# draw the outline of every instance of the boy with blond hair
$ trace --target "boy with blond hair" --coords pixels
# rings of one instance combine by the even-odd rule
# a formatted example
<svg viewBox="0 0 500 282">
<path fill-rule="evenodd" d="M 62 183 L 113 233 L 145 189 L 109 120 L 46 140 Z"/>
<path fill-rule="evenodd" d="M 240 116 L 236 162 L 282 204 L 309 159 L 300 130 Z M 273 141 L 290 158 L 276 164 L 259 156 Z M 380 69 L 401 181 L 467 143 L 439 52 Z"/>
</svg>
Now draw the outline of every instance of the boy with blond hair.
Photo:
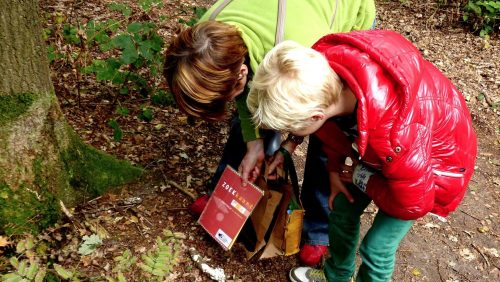
<svg viewBox="0 0 500 282">
<path fill-rule="evenodd" d="M 371 200 L 380 208 L 372 224 L 362 241 L 359 249 L 362 262 L 355 281 L 389 281 L 393 273 L 397 248 L 415 220 L 430 212 L 443 217 L 454 211 L 463 198 L 468 183 L 473 173 L 477 147 L 476 138 L 471 119 L 462 95 L 448 79 L 433 65 L 424 59 L 416 48 L 402 36 L 392 31 L 373 30 L 326 35 L 310 49 L 289 41 L 278 45 L 266 55 L 252 81 L 247 103 L 255 123 L 269 129 L 287 131 L 299 136 L 312 134 L 320 140 L 327 160 L 331 193 L 329 200 L 331 211 L 329 218 L 330 258 L 325 262 L 324 271 L 303 267 L 290 270 L 290 280 L 295 281 L 349 281 L 355 275 L 355 259 L 360 230 L 360 217 Z"/>
</svg>

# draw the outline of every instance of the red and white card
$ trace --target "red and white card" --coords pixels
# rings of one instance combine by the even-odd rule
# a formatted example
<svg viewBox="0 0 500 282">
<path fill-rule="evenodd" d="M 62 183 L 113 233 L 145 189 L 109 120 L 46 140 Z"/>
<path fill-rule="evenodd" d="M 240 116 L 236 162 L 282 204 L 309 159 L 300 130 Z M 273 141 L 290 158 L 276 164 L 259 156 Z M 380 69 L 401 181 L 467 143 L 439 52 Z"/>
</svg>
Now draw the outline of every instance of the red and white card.
<svg viewBox="0 0 500 282">
<path fill-rule="evenodd" d="M 243 186 L 241 176 L 232 168 L 227 166 L 224 171 L 198 221 L 198 222 L 225 250 L 229 250 L 233 245 L 242 228 L 264 194 L 262 190 L 252 183 Z"/>
</svg>

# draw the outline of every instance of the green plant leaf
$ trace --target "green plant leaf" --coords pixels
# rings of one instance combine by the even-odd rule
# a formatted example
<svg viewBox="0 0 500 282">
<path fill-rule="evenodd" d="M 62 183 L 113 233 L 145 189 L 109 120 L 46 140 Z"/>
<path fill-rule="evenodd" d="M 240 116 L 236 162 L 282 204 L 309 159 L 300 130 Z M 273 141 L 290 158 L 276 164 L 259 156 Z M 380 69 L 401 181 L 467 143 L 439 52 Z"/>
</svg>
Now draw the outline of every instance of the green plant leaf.
<svg viewBox="0 0 500 282">
<path fill-rule="evenodd" d="M 164 41 L 162 37 L 157 35 L 158 34 L 154 34 L 151 38 L 150 40 L 151 42 L 151 49 L 152 49 L 158 52 L 161 51 L 162 48 L 164 44 Z M 163 58 L 162 56 L 161 58 Z"/>
<path fill-rule="evenodd" d="M 113 44 L 111 40 L 108 41 L 104 43 L 101 43 L 99 44 L 99 48 L 102 52 L 106 52 L 112 49 L 113 48 Z"/>
<path fill-rule="evenodd" d="M 122 95 L 130 94 L 129 93 L 129 88 L 127 87 L 123 87 L 119 89 L 119 93 Z"/>
<path fill-rule="evenodd" d="M 21 240 L 17 243 L 16 248 L 16 253 L 21 254 L 26 250 L 26 246 L 25 248 L 26 243 L 25 240 Z"/>
<path fill-rule="evenodd" d="M 154 54 L 150 47 L 143 44 L 142 43 L 139 47 L 139 51 L 141 56 L 148 60 L 153 60 L 154 58 Z"/>
<path fill-rule="evenodd" d="M 26 277 L 31 280 L 34 278 L 38 270 L 38 264 L 34 262 L 32 263 L 31 263 L 26 273 Z"/>
<path fill-rule="evenodd" d="M 2 281 L 5 282 L 16 282 L 21 281 L 22 277 L 16 273 L 9 273 L 2 276 Z"/>
<path fill-rule="evenodd" d="M 117 20 L 113 19 L 110 19 L 105 22 L 105 27 L 104 29 L 111 32 L 111 33 L 115 33 L 119 30 L 121 26 L 121 22 Z"/>
<path fill-rule="evenodd" d="M 196 17 L 197 21 L 199 19 L 206 13 L 207 9 L 203 7 L 195 7 L 194 9 L 194 13 Z"/>
<path fill-rule="evenodd" d="M 133 22 L 127 26 L 127 31 L 131 33 L 137 33 L 141 31 L 143 27 L 143 24 L 139 22 Z"/>
<path fill-rule="evenodd" d="M 150 256 L 144 255 L 141 257 L 145 264 L 151 267 L 152 268 L 154 268 L 155 264 L 155 262 Z"/>
<path fill-rule="evenodd" d="M 116 2 L 114 3 L 110 3 L 108 6 L 109 9 L 113 11 L 121 12 L 124 16 L 128 17 L 129 16 L 132 14 L 132 10 L 131 9 L 128 5 L 120 3 L 116 3 Z"/>
<path fill-rule="evenodd" d="M 135 46 L 133 40 L 131 36 L 127 34 L 118 34 L 120 35 L 116 35 L 112 40 L 115 47 L 121 49 L 135 49 Z"/>
<path fill-rule="evenodd" d="M 175 104 L 174 98 L 173 98 L 172 94 L 162 90 L 159 90 L 151 96 L 151 102 L 155 105 L 165 106 L 169 106 Z"/>
<path fill-rule="evenodd" d="M 125 81 L 129 75 L 129 72 L 124 72 L 117 70 L 114 76 L 111 80 L 112 83 L 117 85 L 121 85 L 125 83 Z"/>
<path fill-rule="evenodd" d="M 64 279 L 69 279 L 73 277 L 73 272 L 69 271 L 65 269 L 60 265 L 58 264 L 54 264 L 54 269 L 59 276 Z"/>
<path fill-rule="evenodd" d="M 142 10 L 145 10 L 143 11 L 147 12 L 151 9 L 153 5 L 159 5 L 163 2 L 160 0 L 139 0 L 138 3 Z"/>
<path fill-rule="evenodd" d="M 482 14 L 481 9 L 481 8 L 472 1 L 469 1 L 467 5 L 466 4 L 466 9 L 469 9 L 473 11 L 476 15 L 480 16 Z"/>
<path fill-rule="evenodd" d="M 126 278 L 125 277 L 122 272 L 119 272 L 118 275 L 118 281 L 121 282 L 127 282 Z"/>
<path fill-rule="evenodd" d="M 121 65 L 121 63 L 115 59 L 111 58 L 105 61 L 101 60 L 94 60 L 91 65 L 87 67 L 82 70 L 83 73 L 94 73 L 96 74 L 96 78 L 98 81 L 107 80 L 111 80 L 115 78 L 118 74 L 118 70 Z"/>
<path fill-rule="evenodd" d="M 89 236 L 84 236 L 82 239 L 83 241 L 79 249 L 78 248 L 78 253 L 82 255 L 88 255 L 92 253 L 96 248 L 102 244 L 102 240 L 101 239 L 98 235 L 94 234 L 93 234 Z"/>
<path fill-rule="evenodd" d="M 18 273 L 23 276 L 27 275 L 26 274 L 27 266 L 27 262 L 26 260 L 22 260 L 19 262 Z"/>
<path fill-rule="evenodd" d="M 120 127 L 118 123 L 115 119 L 112 119 L 108 121 L 108 125 L 114 130 L 113 133 L 113 140 L 118 142 L 119 141 L 123 138 L 123 132 Z"/>
<path fill-rule="evenodd" d="M 156 276 L 161 277 L 165 276 L 165 272 L 161 269 L 154 269 L 152 273 L 152 274 Z"/>
<path fill-rule="evenodd" d="M 42 30 L 42 34 L 43 40 L 48 40 L 51 34 L 52 34 L 52 30 L 48 28 L 45 28 Z"/>
<path fill-rule="evenodd" d="M 16 269 L 20 268 L 19 267 L 19 263 L 18 259 L 14 256 L 10 258 L 9 261 L 12 266 Z"/>
<path fill-rule="evenodd" d="M 126 48 L 124 49 L 120 58 L 120 61 L 125 64 L 131 64 L 135 62 L 138 58 L 139 56 L 137 51 L 134 46 L 129 48 Z"/>
<path fill-rule="evenodd" d="M 45 268 L 41 268 L 36 275 L 34 279 L 34 282 L 43 282 L 46 275 L 46 270 Z"/>
<path fill-rule="evenodd" d="M 141 113 L 138 116 L 138 118 L 144 121 L 150 122 L 153 118 L 153 111 L 151 109 L 147 108 L 143 108 Z"/>
<path fill-rule="evenodd" d="M 81 40 L 80 39 L 77 35 L 78 32 L 78 28 L 77 27 L 66 24 L 63 28 L 63 33 L 62 33 L 64 38 L 68 43 L 75 44 L 80 44 Z"/>
</svg>

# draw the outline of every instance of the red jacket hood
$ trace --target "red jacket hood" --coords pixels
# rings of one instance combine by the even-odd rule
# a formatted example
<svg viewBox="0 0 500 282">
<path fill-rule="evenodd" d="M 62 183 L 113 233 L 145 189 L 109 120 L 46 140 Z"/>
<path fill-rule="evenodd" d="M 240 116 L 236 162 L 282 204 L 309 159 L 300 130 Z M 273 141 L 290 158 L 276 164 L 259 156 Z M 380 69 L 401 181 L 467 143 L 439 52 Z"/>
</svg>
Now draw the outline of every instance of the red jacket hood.
<svg viewBox="0 0 500 282">
<path fill-rule="evenodd" d="M 379 118 L 373 119 L 374 112 L 367 112 L 368 103 L 384 112 L 382 106 L 386 106 L 384 99 L 388 99 L 377 94 L 383 88 L 396 94 L 400 118 L 395 121 L 393 128 L 400 128 L 403 117 L 407 115 L 409 110 L 408 104 L 413 103 L 421 80 L 422 58 L 417 48 L 398 33 L 386 30 L 377 30 L 332 34 L 322 38 L 312 47 L 326 56 L 333 70 L 344 80 L 357 96 L 358 100 L 358 107 L 361 106 L 358 116 L 358 125 L 360 129 L 360 138 L 358 144 L 361 155 L 365 153 L 367 142 L 367 129 L 377 124 Z M 392 133 L 390 137 L 393 142 L 396 136 Z M 369 113 L 371 116 L 371 125 L 368 118 Z M 401 91 L 392 91 L 398 87 Z M 372 100 L 365 98 L 370 96 Z M 382 74 L 379 72 L 387 72 Z"/>
</svg>

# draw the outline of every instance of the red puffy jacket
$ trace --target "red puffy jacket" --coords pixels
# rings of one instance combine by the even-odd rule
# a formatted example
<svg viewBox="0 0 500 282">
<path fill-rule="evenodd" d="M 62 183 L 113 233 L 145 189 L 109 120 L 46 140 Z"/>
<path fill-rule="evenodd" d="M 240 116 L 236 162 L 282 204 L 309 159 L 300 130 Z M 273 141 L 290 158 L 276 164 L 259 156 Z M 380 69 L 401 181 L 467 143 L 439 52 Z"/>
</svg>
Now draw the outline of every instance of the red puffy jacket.
<svg viewBox="0 0 500 282">
<path fill-rule="evenodd" d="M 424 59 L 414 45 L 400 35 L 392 31 L 372 30 L 328 35 L 320 39 L 312 48 L 325 55 L 333 69 L 354 92 L 358 100 L 357 115 L 359 137 L 356 141 L 363 162 L 382 172 L 372 176 L 368 183 L 366 192 L 380 209 L 393 216 L 402 219 L 416 219 L 430 212 L 443 216 L 447 215 L 456 208 L 463 198 L 469 181 L 473 173 L 477 149 L 477 142 L 471 118 L 462 95 L 446 77 L 432 64 Z"/>
</svg>

